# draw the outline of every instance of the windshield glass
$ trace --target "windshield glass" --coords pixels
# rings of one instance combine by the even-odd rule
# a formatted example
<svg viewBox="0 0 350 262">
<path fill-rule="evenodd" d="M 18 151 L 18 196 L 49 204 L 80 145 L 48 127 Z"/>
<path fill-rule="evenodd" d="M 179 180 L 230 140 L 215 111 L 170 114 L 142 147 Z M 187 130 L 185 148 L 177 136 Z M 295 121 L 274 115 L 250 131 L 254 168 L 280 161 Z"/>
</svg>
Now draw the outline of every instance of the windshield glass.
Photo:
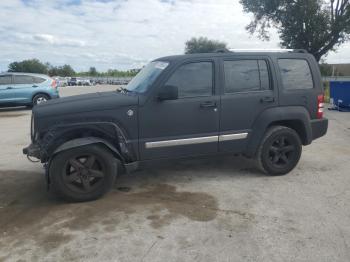
<svg viewBox="0 0 350 262">
<path fill-rule="evenodd" d="M 126 87 L 127 90 L 132 92 L 143 93 L 147 91 L 148 89 L 154 82 L 161 73 L 169 64 L 168 62 L 156 61 L 150 63 L 141 70 L 130 82 Z"/>
</svg>

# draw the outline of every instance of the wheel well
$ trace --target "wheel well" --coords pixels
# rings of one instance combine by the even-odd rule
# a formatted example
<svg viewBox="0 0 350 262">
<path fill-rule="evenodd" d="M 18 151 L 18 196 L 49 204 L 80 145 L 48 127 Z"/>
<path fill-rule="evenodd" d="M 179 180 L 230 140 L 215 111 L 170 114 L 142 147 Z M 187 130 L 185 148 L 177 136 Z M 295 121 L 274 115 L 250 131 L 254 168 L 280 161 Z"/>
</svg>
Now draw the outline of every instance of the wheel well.
<svg viewBox="0 0 350 262">
<path fill-rule="evenodd" d="M 298 120 L 282 120 L 284 121 L 280 121 L 272 122 L 268 127 L 280 125 L 278 126 L 284 126 L 292 129 L 296 131 L 299 136 L 301 140 L 303 145 L 306 145 L 307 143 L 307 135 L 306 130 L 302 121 Z"/>
<path fill-rule="evenodd" d="M 58 133 L 60 134 L 50 136 L 50 134 L 47 136 L 53 138 L 53 140 L 52 141 L 48 141 L 48 146 L 47 150 L 49 155 L 53 153 L 59 146 L 71 140 L 79 138 L 89 137 L 93 137 L 100 138 L 108 142 L 113 145 L 116 149 L 120 151 L 120 148 L 118 143 L 118 139 L 117 137 L 113 138 L 112 135 L 109 135 L 101 130 L 90 128 L 89 129 L 83 128 L 85 129 L 81 129 L 67 130 L 66 132 Z"/>
<path fill-rule="evenodd" d="M 40 92 L 33 94 L 31 99 L 33 102 L 34 97 L 40 94 L 47 96 L 50 100 L 51 98 L 51 96 L 47 93 L 43 92 Z"/>
</svg>

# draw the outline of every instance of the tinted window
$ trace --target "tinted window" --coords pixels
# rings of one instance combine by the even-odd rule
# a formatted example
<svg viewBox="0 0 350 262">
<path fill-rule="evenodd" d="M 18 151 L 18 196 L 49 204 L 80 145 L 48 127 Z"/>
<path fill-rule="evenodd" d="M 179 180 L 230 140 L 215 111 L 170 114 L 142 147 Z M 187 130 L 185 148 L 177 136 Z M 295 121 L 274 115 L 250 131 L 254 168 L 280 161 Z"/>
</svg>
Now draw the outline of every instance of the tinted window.
<svg viewBox="0 0 350 262">
<path fill-rule="evenodd" d="M 32 76 L 20 75 L 15 75 L 14 78 L 14 84 L 32 84 L 34 83 L 33 78 Z"/>
<path fill-rule="evenodd" d="M 235 61 L 224 61 L 225 83 L 225 93 L 231 93 L 241 91 L 260 90 L 260 82 L 259 75 L 258 60 L 237 60 Z"/>
<path fill-rule="evenodd" d="M 41 83 L 45 81 L 45 79 L 43 78 L 37 77 L 33 77 L 33 82 L 36 83 Z"/>
<path fill-rule="evenodd" d="M 179 68 L 174 73 L 167 82 L 166 85 L 170 85 L 178 87 L 179 91 L 179 98 L 190 97 L 204 96 L 208 96 L 212 95 L 213 85 L 213 64 L 210 62 L 197 62 L 183 65 Z"/>
<path fill-rule="evenodd" d="M 0 76 L 0 85 L 6 85 L 11 84 L 11 76 L 7 75 L 2 75 L 4 76 Z"/>
<path fill-rule="evenodd" d="M 265 60 L 260 60 L 258 61 L 259 65 L 260 78 L 261 88 L 263 90 L 267 90 L 271 89 L 270 83 L 269 74 L 267 63 Z"/>
<path fill-rule="evenodd" d="M 306 60 L 298 59 L 279 59 L 278 63 L 280 68 L 283 84 L 284 89 L 309 89 L 313 88 L 313 81 L 309 65 Z"/>
</svg>

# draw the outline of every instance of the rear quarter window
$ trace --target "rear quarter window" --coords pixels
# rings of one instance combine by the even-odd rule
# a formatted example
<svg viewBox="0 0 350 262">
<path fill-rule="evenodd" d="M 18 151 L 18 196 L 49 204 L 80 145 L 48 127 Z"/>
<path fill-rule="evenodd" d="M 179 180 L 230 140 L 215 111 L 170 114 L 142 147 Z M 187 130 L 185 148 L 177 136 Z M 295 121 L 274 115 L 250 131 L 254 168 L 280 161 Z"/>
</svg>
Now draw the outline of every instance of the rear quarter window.
<svg viewBox="0 0 350 262">
<path fill-rule="evenodd" d="M 311 72 L 310 67 L 307 61 L 303 59 L 279 59 L 278 62 L 280 69 L 283 86 L 284 90 L 310 89 L 314 88 L 313 80 Z"/>
<path fill-rule="evenodd" d="M 45 79 L 40 77 L 35 77 L 34 75 L 33 80 L 33 82 L 36 83 L 41 83 L 45 81 Z"/>
</svg>

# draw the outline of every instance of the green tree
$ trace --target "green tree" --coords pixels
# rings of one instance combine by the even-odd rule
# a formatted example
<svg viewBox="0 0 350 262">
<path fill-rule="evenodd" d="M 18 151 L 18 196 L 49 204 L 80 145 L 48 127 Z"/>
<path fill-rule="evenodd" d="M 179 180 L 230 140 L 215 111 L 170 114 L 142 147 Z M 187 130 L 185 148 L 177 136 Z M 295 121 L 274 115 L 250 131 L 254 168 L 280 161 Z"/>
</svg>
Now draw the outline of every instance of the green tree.
<svg viewBox="0 0 350 262">
<path fill-rule="evenodd" d="M 95 67 L 90 67 L 88 74 L 89 72 L 89 76 L 97 76 L 98 74 L 98 73 Z"/>
<path fill-rule="evenodd" d="M 323 63 L 319 65 L 320 67 L 320 71 L 323 77 L 324 76 L 332 76 L 333 70 L 332 71 L 332 66 L 326 63 Z"/>
<path fill-rule="evenodd" d="M 256 32 L 263 39 L 269 40 L 268 30 L 272 27 L 277 28 L 281 41 L 280 45 L 287 48 L 304 49 L 313 54 L 318 61 L 331 50 L 333 50 L 349 39 L 350 29 L 350 0 L 240 0 L 245 12 L 254 14 L 254 19 L 246 28 L 252 34 Z"/>
<path fill-rule="evenodd" d="M 75 75 L 75 71 L 73 69 L 70 65 L 64 64 L 66 65 L 60 66 L 54 66 L 48 65 L 49 68 L 48 73 L 51 76 L 60 76 L 64 77 L 69 76 L 73 76 Z"/>
<path fill-rule="evenodd" d="M 70 65 L 66 64 L 64 65 L 60 68 L 60 76 L 66 77 L 67 76 L 74 76 L 76 73 L 72 67 Z"/>
<path fill-rule="evenodd" d="M 14 62 L 9 64 L 8 69 L 9 72 L 19 72 L 36 73 L 47 74 L 48 72 L 48 65 L 41 62 L 37 59 L 30 59 L 28 60 L 24 60 L 20 62 Z"/>
<path fill-rule="evenodd" d="M 215 40 L 211 40 L 205 37 L 201 37 L 197 38 L 194 37 L 185 43 L 185 52 L 186 54 L 199 53 L 208 53 L 223 49 L 223 50 L 227 49 L 227 45 L 226 43 Z"/>
</svg>

